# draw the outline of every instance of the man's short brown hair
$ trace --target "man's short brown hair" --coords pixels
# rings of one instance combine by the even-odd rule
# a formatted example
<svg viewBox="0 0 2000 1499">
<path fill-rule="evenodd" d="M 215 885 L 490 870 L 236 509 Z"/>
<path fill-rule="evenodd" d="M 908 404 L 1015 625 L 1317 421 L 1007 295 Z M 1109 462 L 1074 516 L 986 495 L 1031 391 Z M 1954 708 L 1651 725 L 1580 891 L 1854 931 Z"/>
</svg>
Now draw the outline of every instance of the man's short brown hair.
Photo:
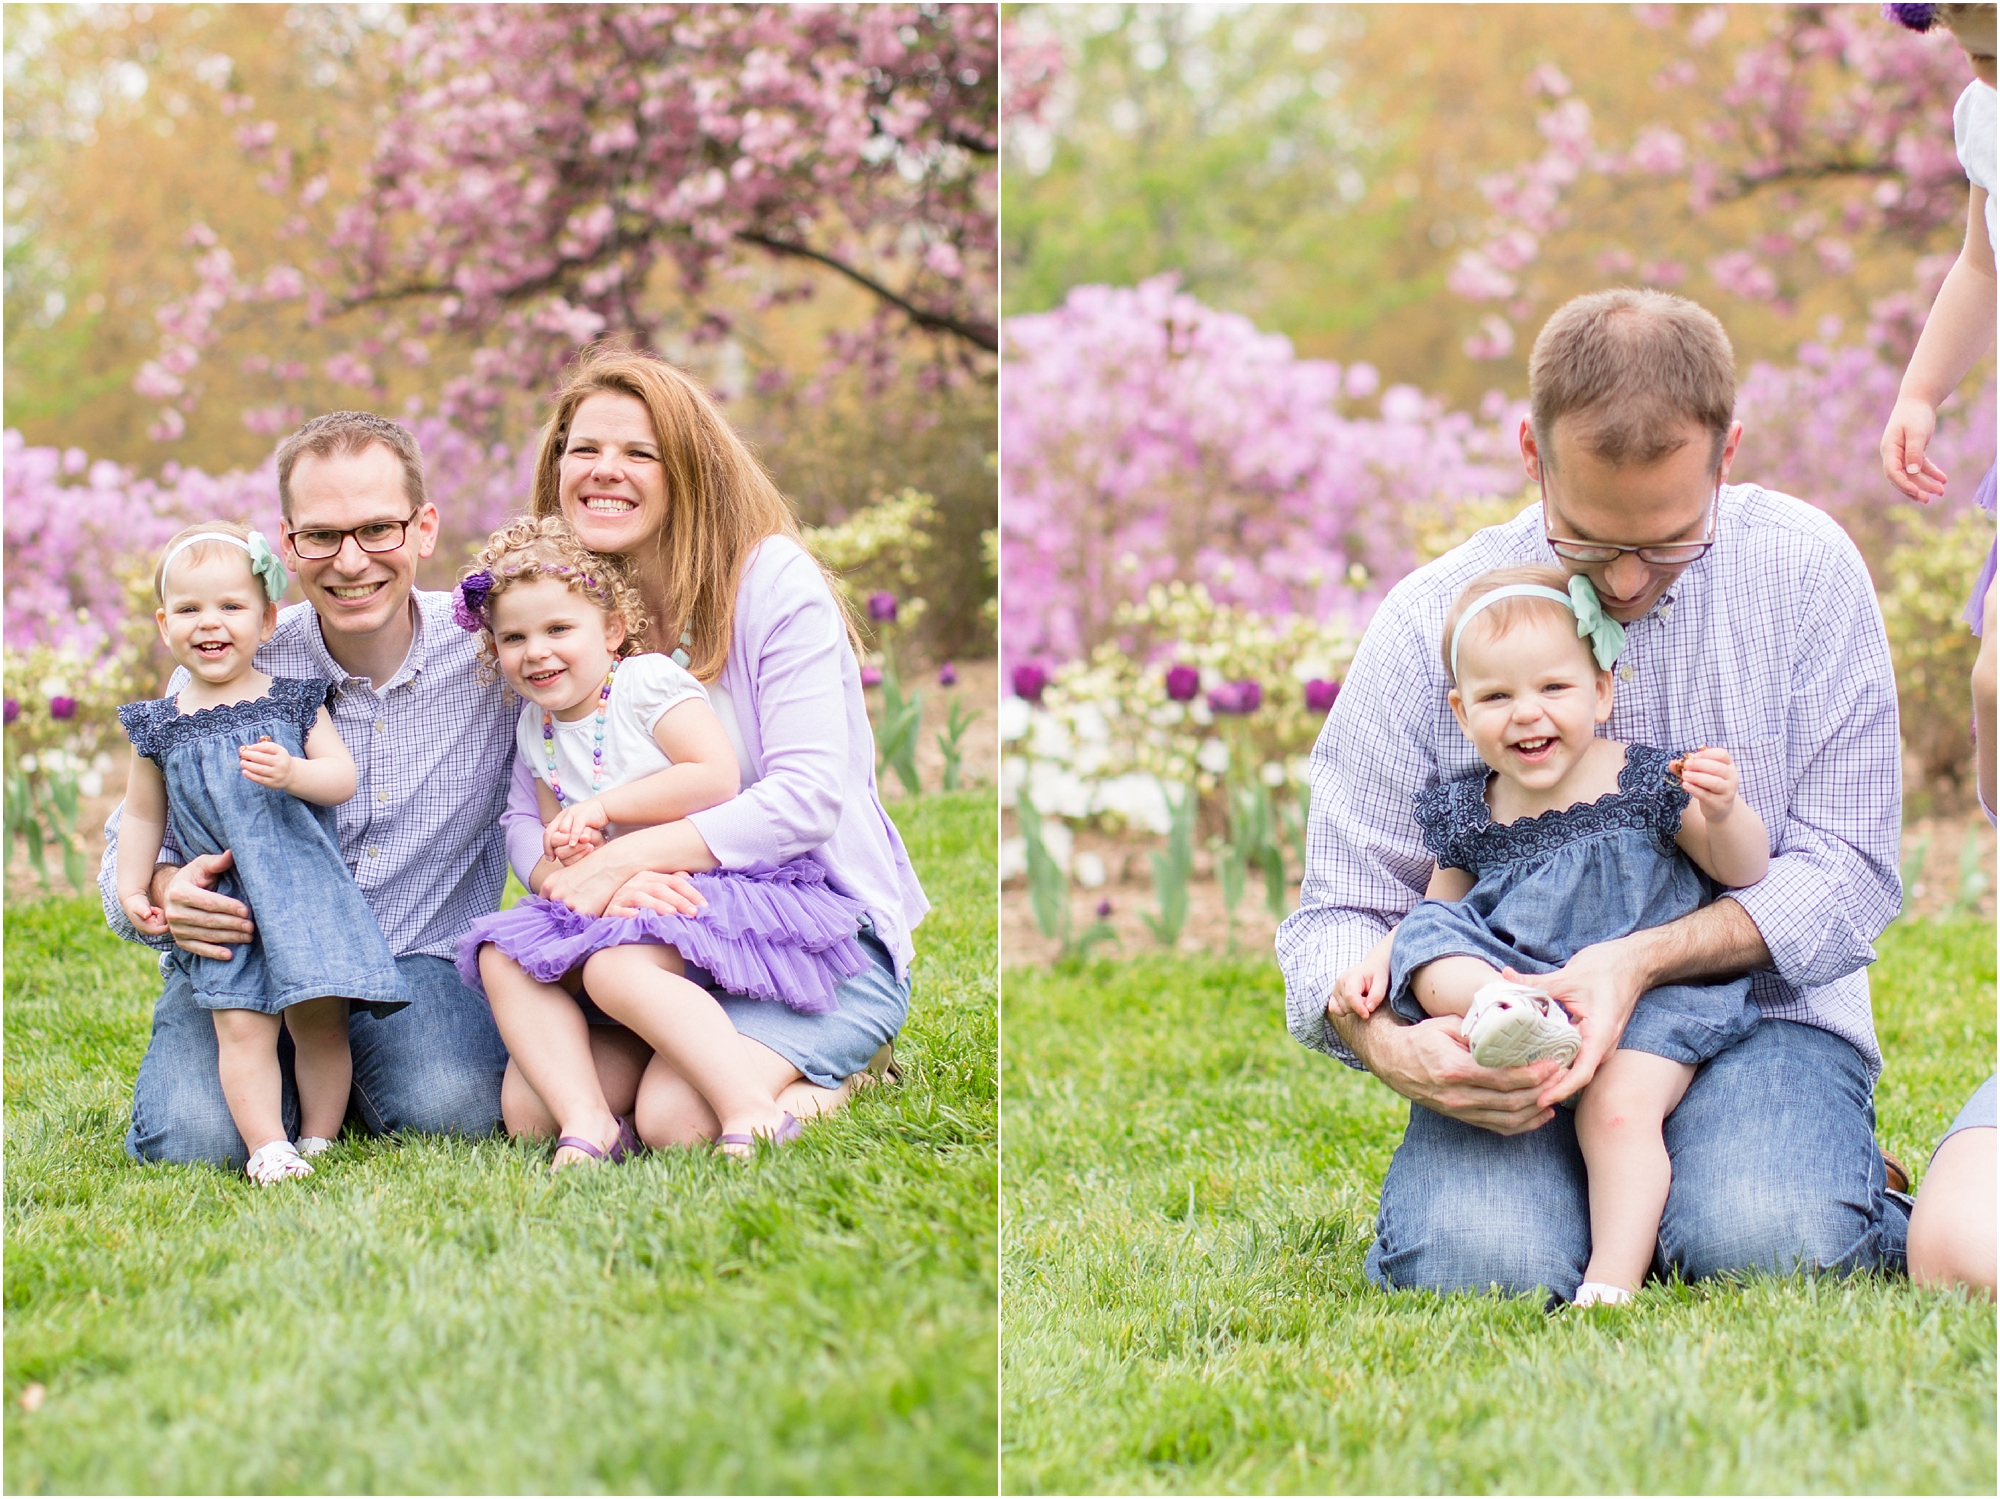
<svg viewBox="0 0 2000 1499">
<path fill-rule="evenodd" d="M 1552 464 L 1554 427 L 1561 416 L 1576 416 L 1573 427 L 1587 451 L 1611 464 L 1652 464 L 1683 447 L 1690 419 L 1711 432 L 1710 469 L 1718 464 L 1734 418 L 1735 376 L 1732 345 L 1718 319 L 1694 302 L 1662 292 L 1621 288 L 1578 296 L 1557 310 L 1536 339 L 1529 361 L 1531 419 L 1543 463 Z"/>
<path fill-rule="evenodd" d="M 322 458 L 359 454 L 377 442 L 393 451 L 403 466 L 406 490 L 413 512 L 424 504 L 427 498 L 422 452 L 413 434 L 399 424 L 371 413 L 351 411 L 327 412 L 304 425 L 281 443 L 275 456 L 282 513 L 287 522 L 292 516 L 291 476 L 298 459 L 308 454 Z"/>
</svg>

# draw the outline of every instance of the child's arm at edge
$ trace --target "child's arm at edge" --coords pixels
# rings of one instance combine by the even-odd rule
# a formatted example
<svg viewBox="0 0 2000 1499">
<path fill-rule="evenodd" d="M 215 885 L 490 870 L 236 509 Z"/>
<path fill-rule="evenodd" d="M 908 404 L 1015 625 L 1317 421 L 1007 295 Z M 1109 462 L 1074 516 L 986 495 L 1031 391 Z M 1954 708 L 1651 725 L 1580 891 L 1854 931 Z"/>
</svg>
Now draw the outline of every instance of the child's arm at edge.
<svg viewBox="0 0 2000 1499">
<path fill-rule="evenodd" d="M 156 936 L 168 931 L 164 910 L 153 903 L 150 888 L 166 828 L 168 807 L 164 781 L 156 763 L 135 751 L 132 756 L 118 842 L 117 885 L 120 901 L 137 929 Z"/>
<path fill-rule="evenodd" d="M 1740 795 L 1738 772 L 1726 750 L 1705 747 L 1685 757 L 1680 780 L 1691 796 L 1675 842 L 1702 869 L 1721 884 L 1734 888 L 1749 886 L 1762 878 L 1770 863 L 1769 834 L 1759 816 Z"/>
</svg>

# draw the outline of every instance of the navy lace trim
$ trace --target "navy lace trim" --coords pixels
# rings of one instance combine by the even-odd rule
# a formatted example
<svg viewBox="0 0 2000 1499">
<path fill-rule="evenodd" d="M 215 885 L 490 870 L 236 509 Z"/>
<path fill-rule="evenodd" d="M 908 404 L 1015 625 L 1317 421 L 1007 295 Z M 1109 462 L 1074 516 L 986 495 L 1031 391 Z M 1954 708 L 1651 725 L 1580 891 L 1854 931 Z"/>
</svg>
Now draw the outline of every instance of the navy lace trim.
<svg viewBox="0 0 2000 1499">
<path fill-rule="evenodd" d="M 1649 745 L 1628 744 L 1625 764 L 1618 777 L 1617 790 L 1593 802 L 1577 804 L 1504 825 L 1494 824 L 1485 797 L 1487 774 L 1483 771 L 1428 788 L 1417 796 L 1414 811 L 1425 844 L 1440 866 L 1474 871 L 1495 863 L 1543 856 L 1569 843 L 1611 830 L 1634 829 L 1647 833 L 1663 854 L 1672 855 L 1689 794 L 1666 772 L 1673 755 Z"/>
<path fill-rule="evenodd" d="M 247 727 L 268 723 L 273 719 L 297 724 L 302 740 L 310 731 L 319 708 L 328 701 L 336 684 L 320 679 L 273 678 L 267 694 L 252 700 L 180 713 L 173 697 L 122 705 L 117 712 L 137 754 L 156 760 L 178 745 L 213 736 L 234 737 Z"/>
</svg>

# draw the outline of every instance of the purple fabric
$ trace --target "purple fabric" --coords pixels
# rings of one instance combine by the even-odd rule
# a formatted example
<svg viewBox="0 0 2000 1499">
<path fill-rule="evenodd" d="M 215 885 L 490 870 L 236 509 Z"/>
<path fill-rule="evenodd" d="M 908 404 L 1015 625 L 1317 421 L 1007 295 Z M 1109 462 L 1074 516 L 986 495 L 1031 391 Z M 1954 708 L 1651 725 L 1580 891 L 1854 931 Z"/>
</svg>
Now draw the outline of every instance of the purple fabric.
<svg viewBox="0 0 2000 1499">
<path fill-rule="evenodd" d="M 584 916 L 560 904 L 529 895 L 509 910 L 479 918 L 460 941 L 455 963 L 465 984 L 483 994 L 477 953 L 482 945 L 491 942 L 539 982 L 555 983 L 603 948 L 649 942 L 676 948 L 686 962 L 707 968 L 720 988 L 733 994 L 778 1001 L 804 1014 L 828 1014 L 838 1009 L 835 986 L 868 966 L 855 934 L 864 911 L 860 903 L 829 888 L 822 867 L 803 859 L 757 874 L 729 871 L 691 877 L 708 904 L 693 918 L 649 911 L 622 918 Z"/>
<path fill-rule="evenodd" d="M 817 565 L 799 545 L 781 536 L 766 539 L 743 570 L 727 662 L 717 682 L 732 699 L 747 758 L 741 795 L 689 818 L 723 869 L 750 872 L 775 869 L 803 856 L 823 868 L 842 891 L 858 899 L 894 960 L 898 979 L 906 979 L 914 950 L 910 933 L 929 908 L 897 831 L 882 806 L 875 781 L 874 745 L 858 671 L 841 614 Z M 517 759 L 504 824 L 511 863 L 524 884 L 541 855 L 543 832 L 528 768 Z"/>
<path fill-rule="evenodd" d="M 1989 553 L 1975 582 L 1968 605 L 1962 617 L 1970 626 L 1975 636 L 1983 636 L 1984 607 L 1988 590 L 1996 575 L 1996 562 L 2000 562 L 2000 542 Z M 2000 470 L 2000 465 L 1990 466 L 1975 494 L 1975 502 L 1980 510 L 1991 516 L 1996 511 L 1996 470 Z"/>
</svg>

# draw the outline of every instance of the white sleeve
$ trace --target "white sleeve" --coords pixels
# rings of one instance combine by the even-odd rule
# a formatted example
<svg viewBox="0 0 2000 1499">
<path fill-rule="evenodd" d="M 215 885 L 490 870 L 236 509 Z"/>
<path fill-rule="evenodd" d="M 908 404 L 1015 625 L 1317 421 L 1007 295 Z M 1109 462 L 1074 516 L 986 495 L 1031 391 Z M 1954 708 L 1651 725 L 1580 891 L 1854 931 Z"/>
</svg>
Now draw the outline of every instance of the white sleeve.
<svg viewBox="0 0 2000 1499">
<path fill-rule="evenodd" d="M 691 698 L 708 703 L 708 693 L 695 677 L 664 654 L 646 653 L 627 658 L 619 667 L 617 678 L 622 711 L 650 738 L 660 718 L 670 709 Z"/>
</svg>

